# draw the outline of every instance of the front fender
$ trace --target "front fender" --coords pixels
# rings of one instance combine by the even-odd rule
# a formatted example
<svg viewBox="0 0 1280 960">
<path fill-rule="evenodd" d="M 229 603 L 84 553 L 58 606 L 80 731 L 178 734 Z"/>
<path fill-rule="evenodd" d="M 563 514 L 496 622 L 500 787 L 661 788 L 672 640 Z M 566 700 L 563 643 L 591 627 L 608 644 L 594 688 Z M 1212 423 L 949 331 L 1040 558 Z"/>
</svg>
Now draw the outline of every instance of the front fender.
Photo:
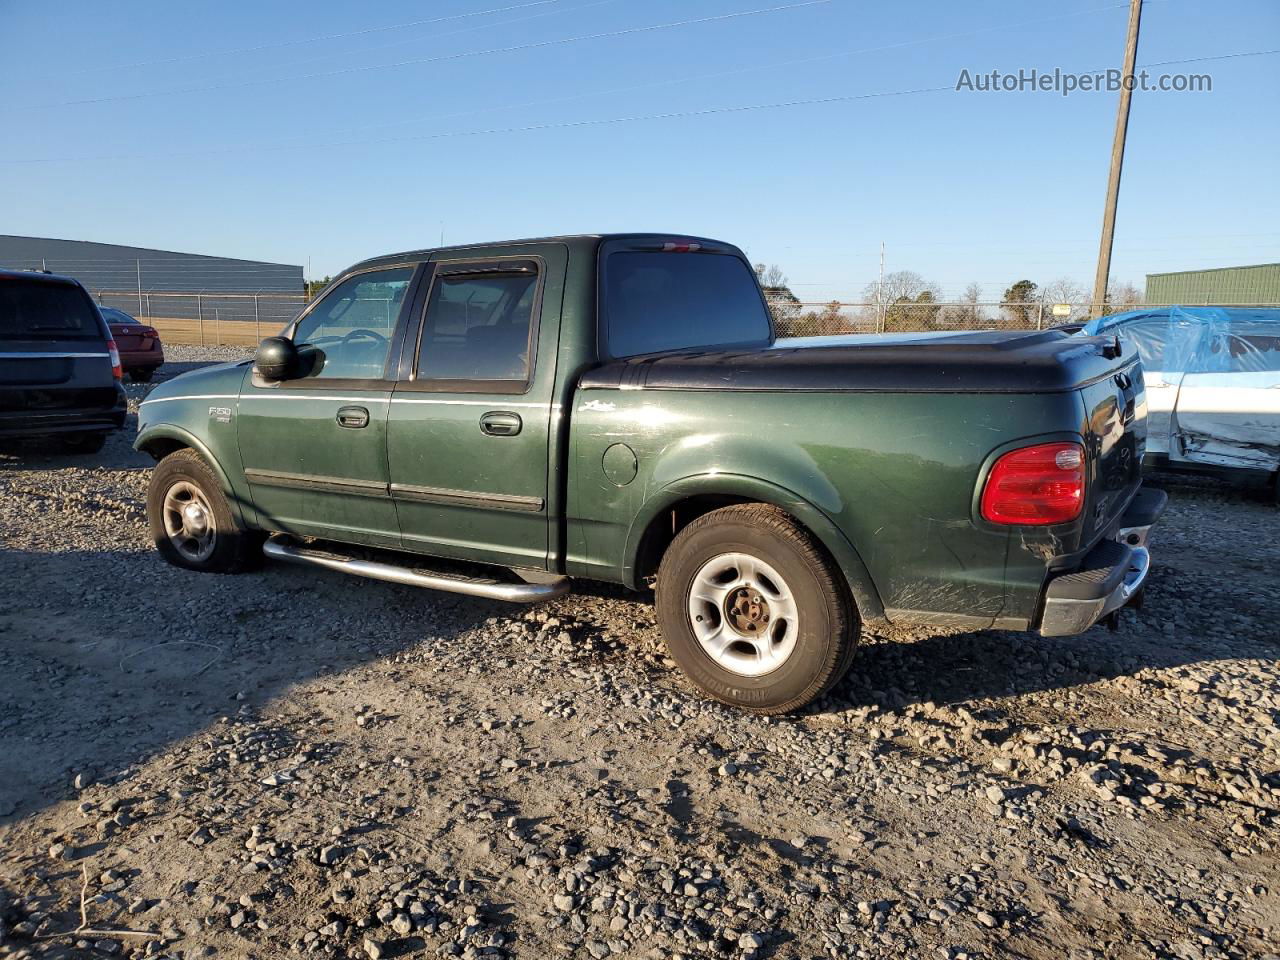
<svg viewBox="0 0 1280 960">
<path fill-rule="evenodd" d="M 665 486 L 645 502 L 629 528 L 622 572 L 623 583 L 632 588 L 637 588 L 637 562 L 642 537 L 652 521 L 663 512 L 684 499 L 704 495 L 735 496 L 774 505 L 786 511 L 819 539 L 840 567 L 864 621 L 880 621 L 884 619 L 883 603 L 867 569 L 856 549 L 825 513 L 803 497 L 777 484 L 751 476 L 721 473 L 705 473 L 683 477 Z"/>
<path fill-rule="evenodd" d="M 242 508 L 243 500 L 241 495 L 234 486 L 228 473 L 206 444 L 185 428 L 172 423 L 162 422 L 149 425 L 140 431 L 133 444 L 135 450 L 149 453 L 148 446 L 158 441 L 166 441 L 175 442 L 195 450 L 215 473 L 230 508 L 237 522 L 244 526 L 248 525 Z"/>
</svg>

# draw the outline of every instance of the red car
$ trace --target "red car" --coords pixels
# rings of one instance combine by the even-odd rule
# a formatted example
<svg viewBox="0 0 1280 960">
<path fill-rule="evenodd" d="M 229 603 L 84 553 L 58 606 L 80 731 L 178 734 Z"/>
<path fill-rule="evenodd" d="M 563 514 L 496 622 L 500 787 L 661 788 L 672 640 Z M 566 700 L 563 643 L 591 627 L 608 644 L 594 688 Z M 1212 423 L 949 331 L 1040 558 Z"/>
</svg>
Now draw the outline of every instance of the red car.
<svg viewBox="0 0 1280 960">
<path fill-rule="evenodd" d="M 108 324 L 117 346 L 123 368 L 133 382 L 147 382 L 151 380 L 155 371 L 164 361 L 163 349 L 158 333 L 153 327 L 140 323 L 121 310 L 100 306 L 99 310 Z"/>
</svg>

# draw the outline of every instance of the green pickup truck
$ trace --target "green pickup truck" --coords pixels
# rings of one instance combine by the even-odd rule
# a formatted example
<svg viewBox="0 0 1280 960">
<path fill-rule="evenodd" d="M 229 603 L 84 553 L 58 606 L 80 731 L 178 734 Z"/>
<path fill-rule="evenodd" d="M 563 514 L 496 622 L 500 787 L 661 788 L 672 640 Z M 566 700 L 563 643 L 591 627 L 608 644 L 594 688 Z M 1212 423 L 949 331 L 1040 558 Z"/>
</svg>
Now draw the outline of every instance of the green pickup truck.
<svg viewBox="0 0 1280 960">
<path fill-rule="evenodd" d="M 553 238 L 416 251 L 368 260 L 349 269 L 249 361 L 199 369 L 156 387 L 142 404 L 136 446 L 156 459 L 147 513 L 156 545 L 168 561 L 193 570 L 231 572 L 267 557 L 400 583 L 518 602 L 559 597 L 576 577 L 655 589 L 658 617 L 673 657 L 696 686 L 721 701 L 766 714 L 798 709 L 830 688 L 849 666 L 863 625 L 890 622 L 1076 634 L 1139 598 L 1148 569 L 1147 532 L 1164 507 L 1164 494 L 1140 488 L 1146 406 L 1140 363 L 1132 347 L 1113 337 L 1069 336 L 1065 331 L 952 333 L 778 340 L 754 273 L 740 249 L 718 241 L 668 235 L 628 234 Z"/>
</svg>

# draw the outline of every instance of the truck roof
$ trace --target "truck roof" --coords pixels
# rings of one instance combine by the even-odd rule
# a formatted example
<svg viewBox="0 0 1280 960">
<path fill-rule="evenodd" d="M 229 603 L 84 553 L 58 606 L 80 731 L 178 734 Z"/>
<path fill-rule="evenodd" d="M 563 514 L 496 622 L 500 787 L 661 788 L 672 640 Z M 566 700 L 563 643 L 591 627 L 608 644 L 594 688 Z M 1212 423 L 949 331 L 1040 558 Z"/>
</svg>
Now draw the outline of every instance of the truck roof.
<svg viewBox="0 0 1280 960">
<path fill-rule="evenodd" d="M 443 253 L 462 253 L 479 249 L 489 250 L 511 248 L 513 253 L 519 253 L 519 247 L 537 244 L 562 243 L 568 246 L 594 250 L 600 243 L 612 240 L 633 241 L 660 240 L 698 243 L 705 247 L 727 252 L 742 253 L 736 246 L 714 239 L 679 233 L 651 232 L 626 232 L 618 233 L 579 234 L 528 238 L 432 247 L 377 256 L 358 263 L 349 269 L 364 268 L 386 264 L 427 259 L 431 256 Z"/>
</svg>

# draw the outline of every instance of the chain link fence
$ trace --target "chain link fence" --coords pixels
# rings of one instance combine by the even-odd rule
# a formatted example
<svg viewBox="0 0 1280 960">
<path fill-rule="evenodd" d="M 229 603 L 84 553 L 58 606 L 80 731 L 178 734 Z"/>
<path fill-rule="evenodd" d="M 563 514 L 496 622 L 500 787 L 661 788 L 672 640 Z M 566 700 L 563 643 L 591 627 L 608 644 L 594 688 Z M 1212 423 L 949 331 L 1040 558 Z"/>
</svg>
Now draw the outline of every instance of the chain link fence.
<svg viewBox="0 0 1280 960">
<path fill-rule="evenodd" d="M 765 289 L 779 338 L 867 334 L 996 330 L 1034 330 L 1087 321 L 1091 316 L 1143 308 L 1176 305 L 1225 305 L 1208 297 L 1189 298 L 1176 303 L 1054 303 L 1044 300 L 1022 302 L 965 300 L 939 301 L 922 298 L 908 302 L 809 302 L 786 296 L 768 296 L 774 288 Z M 89 275 L 80 278 L 99 304 L 121 310 L 158 330 L 164 341 L 184 344 L 254 346 L 264 337 L 276 335 L 298 315 L 308 302 L 306 294 L 251 289 L 263 277 L 222 272 L 197 278 L 203 288 L 187 291 L 153 287 L 142 260 L 126 264 L 136 277 L 137 286 L 126 289 L 96 286 Z M 35 262 L 4 265 L 32 270 L 59 266 L 73 276 L 83 272 L 66 268 L 72 265 Z M 1235 303 L 1231 306 L 1280 306 L 1274 302 Z M 156 283 L 160 287 L 179 281 L 176 274 Z M 235 290 L 237 282 L 250 289 Z"/>
<path fill-rule="evenodd" d="M 101 306 L 118 309 L 155 328 L 164 342 L 207 345 L 254 346 L 265 337 L 276 335 L 297 316 L 308 301 L 302 294 L 165 293 L 128 291 L 91 291 L 94 298 Z"/>
<path fill-rule="evenodd" d="M 980 301 L 889 303 L 804 302 L 791 299 L 770 298 L 769 303 L 778 337 L 801 337 L 916 332 L 956 332 L 980 330 L 1038 330 L 1060 325 L 1086 322 L 1091 316 L 1148 308 L 1177 305 L 1136 303 L 1118 304 L 1071 303 Z M 1255 303 L 1247 306 L 1280 306 L 1275 303 Z"/>
<path fill-rule="evenodd" d="M 1086 321 L 1096 313 L 1104 314 L 1172 304 L 1054 304 L 1043 302 L 943 302 L 886 304 L 829 302 L 813 303 L 776 299 L 769 301 L 779 338 L 915 332 L 956 332 L 980 330 L 1036 330 Z M 296 317 L 308 301 L 303 295 L 160 293 L 125 291 L 90 291 L 101 305 L 119 309 L 156 328 L 167 342 L 209 345 L 255 346 L 263 337 L 275 335 Z M 1274 303 L 1249 306 L 1280 306 Z"/>
</svg>

